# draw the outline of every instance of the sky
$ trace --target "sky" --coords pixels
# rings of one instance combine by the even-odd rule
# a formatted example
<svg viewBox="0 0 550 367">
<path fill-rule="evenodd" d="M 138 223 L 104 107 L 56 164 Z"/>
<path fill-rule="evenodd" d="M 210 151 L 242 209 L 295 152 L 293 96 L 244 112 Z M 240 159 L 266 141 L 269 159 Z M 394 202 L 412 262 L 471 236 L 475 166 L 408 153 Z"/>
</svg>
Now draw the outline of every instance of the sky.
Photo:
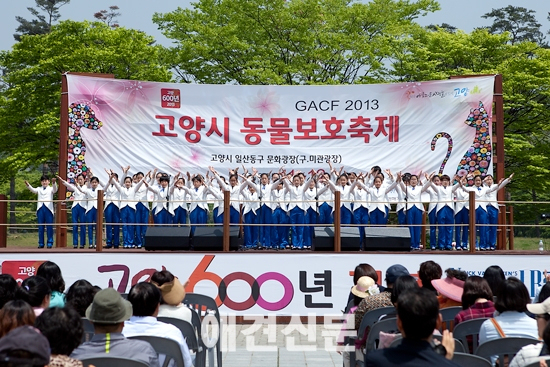
<svg viewBox="0 0 550 367">
<path fill-rule="evenodd" d="M 186 0 L 71 0 L 70 4 L 63 6 L 60 10 L 63 19 L 70 19 L 78 21 L 87 20 L 93 20 L 93 14 L 112 5 L 118 5 L 122 14 L 118 19 L 121 25 L 130 28 L 139 29 L 154 37 L 160 45 L 169 46 L 172 42 L 165 38 L 152 21 L 152 16 L 155 12 L 162 13 L 170 12 L 180 7 L 190 7 L 191 1 Z M 423 25 L 447 23 L 465 31 L 469 32 L 476 27 L 490 25 L 491 21 L 480 17 L 494 8 L 500 8 L 508 5 L 519 6 L 535 10 L 538 22 L 542 24 L 542 29 L 545 34 L 550 28 L 550 21 L 547 20 L 547 16 L 550 11 L 550 1 L 546 0 L 440 0 L 441 10 L 418 19 L 419 23 Z M 36 5 L 34 0 L 2 0 L 3 4 L 0 14 L 0 50 L 9 50 L 14 43 L 13 34 L 19 23 L 15 19 L 16 15 L 29 19 L 33 18 L 26 8 Z"/>
</svg>

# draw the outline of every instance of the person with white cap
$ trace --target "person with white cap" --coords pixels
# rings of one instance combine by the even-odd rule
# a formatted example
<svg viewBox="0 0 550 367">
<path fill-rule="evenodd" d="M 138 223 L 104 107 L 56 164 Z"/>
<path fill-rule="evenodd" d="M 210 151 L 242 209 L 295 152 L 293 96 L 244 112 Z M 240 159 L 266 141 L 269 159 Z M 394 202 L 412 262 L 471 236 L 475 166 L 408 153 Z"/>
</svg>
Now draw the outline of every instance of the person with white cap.
<svg viewBox="0 0 550 367">
<path fill-rule="evenodd" d="M 109 356 L 127 358 L 143 362 L 152 367 L 158 367 L 159 365 L 157 354 L 151 345 L 145 341 L 128 339 L 122 334 L 125 323 L 132 315 L 132 306 L 129 301 L 124 300 L 118 292 L 112 288 L 108 288 L 100 291 L 95 295 L 92 303 L 86 311 L 86 318 L 92 322 L 94 326 L 94 335 L 90 341 L 82 344 L 72 352 L 71 357 L 77 359 L 82 359 L 105 356 Z"/>
<path fill-rule="evenodd" d="M 550 351 L 548 347 L 550 344 L 550 324 L 549 320 L 550 310 L 550 299 L 549 294 L 546 294 L 546 298 L 542 302 L 534 304 L 527 304 L 527 310 L 536 315 L 537 323 L 539 334 L 543 341 L 542 343 L 528 345 L 522 348 L 511 361 L 509 367 L 522 367 L 527 366 L 533 362 L 537 362 L 544 357 L 550 357 Z"/>
</svg>

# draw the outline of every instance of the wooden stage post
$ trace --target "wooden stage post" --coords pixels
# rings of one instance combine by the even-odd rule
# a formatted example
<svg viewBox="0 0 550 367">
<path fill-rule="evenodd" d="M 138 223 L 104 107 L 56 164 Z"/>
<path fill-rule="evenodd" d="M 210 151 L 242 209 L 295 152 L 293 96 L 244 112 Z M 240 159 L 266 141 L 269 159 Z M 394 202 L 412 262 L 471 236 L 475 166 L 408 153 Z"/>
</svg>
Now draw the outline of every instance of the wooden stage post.
<svg viewBox="0 0 550 367">
<path fill-rule="evenodd" d="M 475 193 L 473 192 L 469 192 L 469 225 L 468 223 L 469 231 L 470 253 L 475 253 L 476 232 L 476 228 L 475 201 Z"/>
<path fill-rule="evenodd" d="M 8 215 L 8 205 L 7 196 L 3 194 L 0 194 L 0 248 L 4 248 L 7 247 L 7 235 Z"/>
<path fill-rule="evenodd" d="M 224 205 L 223 228 L 223 252 L 229 252 L 230 248 L 230 233 L 229 229 L 230 215 L 230 192 L 224 189 L 224 201 L 223 205 Z"/>
<path fill-rule="evenodd" d="M 335 191 L 334 194 L 334 252 L 341 252 L 341 207 L 340 209 L 341 202 L 341 198 L 340 191 Z"/>
<path fill-rule="evenodd" d="M 104 200 L 103 190 L 97 190 L 97 209 L 96 232 L 96 252 L 102 252 L 103 244 L 103 230 L 102 232 L 103 222 Z"/>
</svg>

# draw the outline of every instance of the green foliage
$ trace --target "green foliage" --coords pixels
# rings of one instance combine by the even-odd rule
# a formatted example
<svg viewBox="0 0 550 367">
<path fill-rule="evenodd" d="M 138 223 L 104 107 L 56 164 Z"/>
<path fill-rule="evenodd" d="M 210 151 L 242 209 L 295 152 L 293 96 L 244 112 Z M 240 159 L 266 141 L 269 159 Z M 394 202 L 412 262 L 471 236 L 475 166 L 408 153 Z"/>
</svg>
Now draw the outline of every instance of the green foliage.
<svg viewBox="0 0 550 367">
<path fill-rule="evenodd" d="M 377 74 L 384 69 L 385 56 L 390 52 L 393 41 L 409 34 L 420 27 L 413 19 L 424 14 L 439 9 L 436 0 L 376 0 L 364 3 L 341 0 L 201 0 L 194 4 L 194 9 L 178 9 L 170 13 L 154 15 L 153 20 L 167 37 L 176 41 L 176 46 L 171 51 L 171 59 L 180 79 L 187 82 L 253 84 L 338 84 L 379 82 Z"/>
<path fill-rule="evenodd" d="M 42 174 L 41 172 L 34 170 L 25 170 L 17 173 L 15 177 L 15 197 L 10 200 L 17 200 L 15 207 L 15 216 L 17 225 L 26 224 L 30 224 L 34 227 L 36 224 L 36 203 L 37 195 L 28 190 L 24 182 L 26 180 L 34 187 L 40 186 L 40 178 Z M 10 189 L 10 182 L 5 182 L 0 184 L 0 194 L 4 194 L 9 197 Z M 16 229 L 19 227 L 13 227 Z"/>
<path fill-rule="evenodd" d="M 494 18 L 494 22 L 488 29 L 490 33 L 499 34 L 507 32 L 510 36 L 510 40 L 511 44 L 527 41 L 537 43 L 542 46 L 547 44 L 544 42 L 545 36 L 540 30 L 541 24 L 536 20 L 535 11 L 527 9 L 523 7 L 519 7 L 508 5 L 507 7 L 494 9 L 490 12 L 483 15 L 482 18 Z"/>
<path fill-rule="evenodd" d="M 14 34 L 15 41 L 20 41 L 22 35 L 36 35 L 49 33 L 51 29 L 52 24 L 60 18 L 59 8 L 64 5 L 68 4 L 71 0 L 35 0 L 36 8 L 28 7 L 29 12 L 37 19 L 28 20 L 20 16 L 16 16 L 16 20 L 20 23 L 16 30 L 18 33 Z M 46 13 L 44 15 L 40 12 Z"/>
<path fill-rule="evenodd" d="M 158 81 L 170 81 L 171 74 L 164 60 L 163 48 L 154 44 L 154 39 L 140 31 L 121 27 L 114 29 L 103 23 L 64 21 L 52 27 L 51 32 L 43 35 L 23 36 L 20 43 L 14 45 L 12 50 L 0 53 L 0 66 L 8 71 L 2 78 L 5 90 L 0 100 L 0 158 L 0 170 L 3 174 L 0 181 L 9 179 L 19 170 L 48 161 L 57 161 L 58 150 L 61 80 L 62 73 L 68 71 L 73 72 L 112 73 L 116 78 Z"/>
</svg>

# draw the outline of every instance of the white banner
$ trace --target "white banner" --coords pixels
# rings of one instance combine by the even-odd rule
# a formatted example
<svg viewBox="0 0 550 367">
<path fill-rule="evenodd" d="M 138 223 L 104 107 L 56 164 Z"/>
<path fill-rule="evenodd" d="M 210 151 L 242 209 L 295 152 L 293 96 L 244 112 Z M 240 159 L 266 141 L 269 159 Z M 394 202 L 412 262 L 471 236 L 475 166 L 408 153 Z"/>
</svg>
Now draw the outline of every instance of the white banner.
<svg viewBox="0 0 550 367">
<path fill-rule="evenodd" d="M 452 176 L 459 171 L 485 175 L 492 172 L 491 117 L 494 76 L 399 84 L 317 86 L 256 86 L 210 85 L 159 83 L 86 77 L 68 74 L 69 105 L 68 180 L 90 167 L 98 174 L 105 168 L 117 169 L 122 165 L 132 165 L 132 172 L 149 170 L 155 167 L 171 174 L 181 171 L 203 172 L 211 165 L 222 171 L 243 165 L 256 167 L 261 171 L 277 171 L 283 164 L 289 169 L 327 169 L 328 161 L 348 171 L 367 172 L 374 164 L 390 170 L 416 173 L 420 171 L 445 173 Z"/>
<path fill-rule="evenodd" d="M 263 315 L 269 313 L 280 315 L 305 315 L 312 312 L 320 316 L 337 314 L 346 306 L 350 288 L 353 284 L 352 272 L 358 263 L 369 263 L 378 271 L 380 280 L 384 284 L 385 270 L 396 262 L 403 265 L 415 276 L 421 262 L 434 259 L 443 269 L 456 268 L 466 271 L 471 275 L 482 276 L 487 266 L 500 265 L 507 276 L 514 276 L 524 281 L 532 297 L 544 280 L 542 269 L 547 268 L 547 256 L 527 255 L 523 256 L 495 255 L 490 256 L 461 254 L 435 255 L 428 252 L 411 255 L 388 254 L 342 254 L 338 255 L 296 254 L 190 254 L 175 253 L 121 254 L 107 252 L 100 254 L 1 254 L 2 273 L 8 273 L 20 280 L 34 274 L 39 264 L 47 259 L 60 265 L 67 288 L 78 279 L 86 279 L 102 288 L 110 286 L 126 294 L 134 283 L 148 280 L 153 271 L 165 268 L 184 281 L 190 279 L 187 291 L 205 294 L 217 299 L 221 307 L 220 312 L 226 314 L 249 315 Z"/>
</svg>

